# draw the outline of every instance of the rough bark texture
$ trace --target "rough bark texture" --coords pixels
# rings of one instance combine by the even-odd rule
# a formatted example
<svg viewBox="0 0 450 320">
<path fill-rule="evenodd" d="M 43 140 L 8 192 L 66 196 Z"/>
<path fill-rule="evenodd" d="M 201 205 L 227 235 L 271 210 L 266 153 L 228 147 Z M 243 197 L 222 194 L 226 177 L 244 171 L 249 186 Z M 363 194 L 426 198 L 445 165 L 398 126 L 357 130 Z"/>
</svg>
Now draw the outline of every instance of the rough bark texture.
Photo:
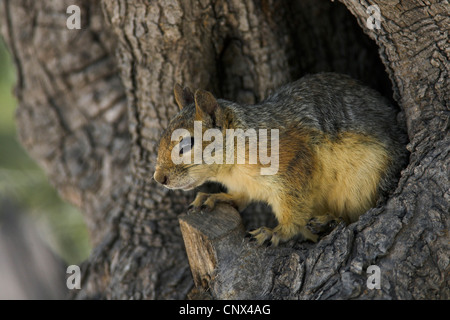
<svg viewBox="0 0 450 320">
<path fill-rule="evenodd" d="M 0 0 L 1 31 L 15 60 L 18 76 L 16 92 L 20 104 L 17 115 L 21 141 L 34 158 L 39 162 L 63 197 L 83 209 L 95 249 L 83 267 L 82 290 L 73 296 L 77 298 L 185 298 L 194 286 L 177 216 L 184 213 L 193 193 L 168 192 L 151 181 L 159 136 L 177 109 L 173 99 L 172 88 L 175 83 L 212 90 L 217 96 L 245 103 L 256 102 L 277 87 L 306 73 L 333 71 L 350 74 L 396 100 L 404 113 L 409 133 L 411 158 L 394 193 L 386 203 L 365 213 L 359 221 L 348 226 L 340 225 L 317 244 L 292 243 L 280 248 L 256 248 L 245 240 L 235 246 L 234 259 L 221 259 L 218 268 L 205 284 L 213 298 L 340 299 L 352 298 L 369 299 L 450 298 L 449 225 L 450 190 L 449 174 L 450 146 L 449 123 L 449 1 L 345 1 L 334 3 L 325 0 L 281 1 L 228 0 L 208 1 L 178 0 L 50 1 Z M 267 223 L 267 208 L 253 205 L 243 216 L 245 227 Z M 82 30 L 66 29 L 66 7 L 75 3 L 81 7 Z M 381 12 L 381 29 L 370 30 L 366 28 L 367 6 L 377 3 Z M 368 290 L 366 268 L 374 263 L 381 269 L 381 290 Z M 203 241 L 219 257 L 224 250 L 214 237 Z M 191 218 L 183 220 L 186 226 L 203 230 Z"/>
</svg>

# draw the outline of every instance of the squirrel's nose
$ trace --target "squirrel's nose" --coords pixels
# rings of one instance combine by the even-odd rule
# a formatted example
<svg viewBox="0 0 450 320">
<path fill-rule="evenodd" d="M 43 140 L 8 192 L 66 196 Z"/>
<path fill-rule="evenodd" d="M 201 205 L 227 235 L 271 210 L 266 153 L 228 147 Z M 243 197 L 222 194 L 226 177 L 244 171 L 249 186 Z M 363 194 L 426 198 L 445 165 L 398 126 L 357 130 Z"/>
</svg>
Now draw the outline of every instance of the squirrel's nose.
<svg viewBox="0 0 450 320">
<path fill-rule="evenodd" d="M 156 171 L 154 175 L 154 180 L 163 185 L 166 185 L 168 182 L 168 177 L 160 172 L 161 171 Z"/>
</svg>

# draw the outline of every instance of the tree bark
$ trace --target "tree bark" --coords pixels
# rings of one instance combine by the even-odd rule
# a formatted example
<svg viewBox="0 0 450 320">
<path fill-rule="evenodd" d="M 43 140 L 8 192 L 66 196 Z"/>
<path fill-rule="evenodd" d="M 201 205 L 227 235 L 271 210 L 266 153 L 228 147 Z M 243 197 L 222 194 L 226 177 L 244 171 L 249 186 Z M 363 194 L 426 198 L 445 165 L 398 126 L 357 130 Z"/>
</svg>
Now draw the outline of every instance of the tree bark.
<svg viewBox="0 0 450 320">
<path fill-rule="evenodd" d="M 218 235 L 205 227 L 195 216 L 181 216 L 183 236 L 198 234 L 205 248 L 209 248 L 215 267 L 198 274 L 199 266 L 193 268 L 195 283 L 215 298 L 334 299 L 358 298 L 409 299 L 450 299 L 448 234 L 450 199 L 449 164 L 449 32 L 450 20 L 447 1 L 345 1 L 334 3 L 324 0 L 286 1 L 263 0 L 178 1 L 174 0 L 52 1 L 0 0 L 1 31 L 14 58 L 18 75 L 16 92 L 19 102 L 17 117 L 20 139 L 25 147 L 44 169 L 63 198 L 82 208 L 95 249 L 83 267 L 82 290 L 71 295 L 76 298 L 175 299 L 185 298 L 194 287 L 178 219 L 179 214 L 185 213 L 194 194 L 169 191 L 157 186 L 152 177 L 160 134 L 177 110 L 172 93 L 173 85 L 178 82 L 191 87 L 211 90 L 216 96 L 244 103 L 253 103 L 262 99 L 272 90 L 307 73 L 330 71 L 350 74 L 395 100 L 401 109 L 408 129 L 410 161 L 391 197 L 350 225 L 340 225 L 317 244 L 292 243 L 280 248 L 257 248 L 244 240 L 236 242 L 237 232 L 225 247 Z M 267 208 L 252 205 L 241 217 L 246 228 L 259 226 L 270 221 Z M 66 9 L 71 3 L 81 7 L 82 30 L 66 29 Z M 381 15 L 381 29 L 369 30 L 366 25 L 368 5 L 378 5 Z M 366 269 L 375 264 L 381 269 L 381 289 L 368 290 Z M 225 213 L 236 215 L 232 208 L 224 206 L 213 217 Z M 233 259 L 221 259 L 231 252 Z M 187 245 L 190 262 L 193 252 Z M 236 231 L 243 226 L 236 221 Z"/>
</svg>

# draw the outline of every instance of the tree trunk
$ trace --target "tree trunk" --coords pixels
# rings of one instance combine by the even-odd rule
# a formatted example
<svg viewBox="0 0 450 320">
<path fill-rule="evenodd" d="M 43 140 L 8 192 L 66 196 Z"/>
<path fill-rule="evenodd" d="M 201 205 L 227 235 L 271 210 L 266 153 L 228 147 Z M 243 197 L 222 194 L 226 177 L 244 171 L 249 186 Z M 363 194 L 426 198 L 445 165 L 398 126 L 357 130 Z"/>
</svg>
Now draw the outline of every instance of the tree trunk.
<svg viewBox="0 0 450 320">
<path fill-rule="evenodd" d="M 276 1 L 230 0 L 208 1 L 176 0 L 52 1 L 0 0 L 1 31 L 14 58 L 18 75 L 16 92 L 19 102 L 17 117 L 20 138 L 24 146 L 45 170 L 63 198 L 82 208 L 95 249 L 83 266 L 82 290 L 71 295 L 78 298 L 184 299 L 196 284 L 214 298 L 336 299 L 358 298 L 413 299 L 450 299 L 448 214 L 450 207 L 449 65 L 450 49 L 448 38 L 450 22 L 448 1 L 371 1 L 341 0 L 342 4 L 321 0 Z M 238 241 L 243 229 L 240 216 L 230 207 L 222 206 L 210 217 L 181 216 L 182 236 L 178 216 L 185 212 L 193 194 L 165 190 L 151 180 L 160 134 L 177 110 L 172 93 L 173 85 L 178 82 L 191 87 L 211 90 L 216 96 L 244 103 L 256 103 L 274 89 L 305 74 L 320 71 L 332 71 L 350 74 L 395 100 L 401 109 L 408 129 L 410 161 L 391 197 L 350 225 L 340 225 L 317 244 L 299 243 L 277 248 L 258 249 L 246 240 Z M 252 206 L 241 215 L 246 228 L 268 223 L 268 210 L 262 206 Z M 73 3 L 81 7 L 81 30 L 66 29 L 67 7 Z M 370 290 L 367 285 L 367 267 L 377 265 L 381 273 L 381 288 Z M 378 5 L 381 15 L 380 29 L 368 29 L 366 22 L 371 14 L 366 12 L 368 5 Z M 205 228 L 207 224 L 221 219 L 233 221 L 230 229 Z M 211 268 L 193 263 L 195 254 L 202 256 Z M 207 252 L 192 250 L 191 241 L 198 241 Z M 193 270 L 191 274 L 183 236 Z M 223 230 L 235 230 L 232 236 Z"/>
</svg>

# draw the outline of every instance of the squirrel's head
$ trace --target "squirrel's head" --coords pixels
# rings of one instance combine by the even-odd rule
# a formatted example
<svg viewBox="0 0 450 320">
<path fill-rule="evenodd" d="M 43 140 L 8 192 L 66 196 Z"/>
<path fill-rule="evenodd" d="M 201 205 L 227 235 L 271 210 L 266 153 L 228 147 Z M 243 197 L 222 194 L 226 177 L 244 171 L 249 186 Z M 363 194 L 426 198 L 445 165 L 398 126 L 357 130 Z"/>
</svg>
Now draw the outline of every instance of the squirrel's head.
<svg viewBox="0 0 450 320">
<path fill-rule="evenodd" d="M 177 84 L 174 89 L 175 99 L 180 109 L 179 113 L 172 119 L 163 134 L 160 140 L 156 168 L 154 175 L 155 180 L 170 189 L 178 189 L 189 190 L 201 185 L 214 175 L 217 169 L 217 165 L 206 164 L 202 161 L 200 161 L 203 150 L 210 142 L 205 142 L 202 137 L 206 130 L 211 129 L 217 129 L 222 131 L 224 115 L 223 110 L 219 103 L 210 92 L 202 90 L 197 90 L 194 95 L 189 88 L 183 88 Z"/>
</svg>

